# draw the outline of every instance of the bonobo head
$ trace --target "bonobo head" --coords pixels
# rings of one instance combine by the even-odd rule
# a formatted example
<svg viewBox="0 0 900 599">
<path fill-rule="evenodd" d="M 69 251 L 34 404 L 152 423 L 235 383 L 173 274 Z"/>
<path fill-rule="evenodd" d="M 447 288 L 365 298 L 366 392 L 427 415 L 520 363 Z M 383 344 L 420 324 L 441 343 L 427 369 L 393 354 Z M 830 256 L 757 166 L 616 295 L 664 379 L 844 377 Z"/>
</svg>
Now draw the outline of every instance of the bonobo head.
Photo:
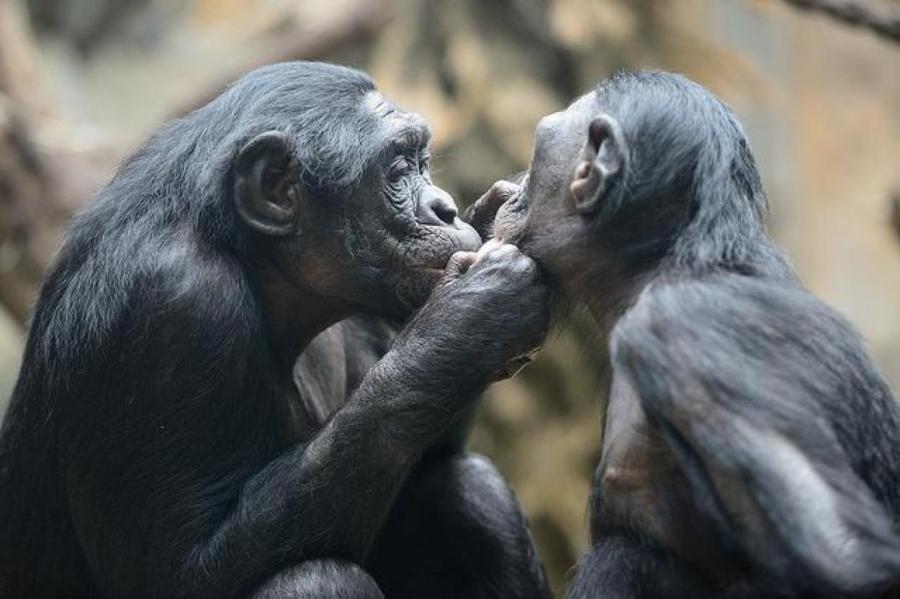
<svg viewBox="0 0 900 599">
<path fill-rule="evenodd" d="M 269 274 L 280 278 L 286 287 L 355 309 L 401 316 L 424 301 L 454 252 L 479 248 L 480 238 L 473 229 L 459 219 L 452 197 L 432 182 L 429 172 L 429 128 L 420 116 L 401 110 L 384 98 L 365 74 L 348 68 L 316 63 L 292 63 L 269 66 L 251 73 L 214 103 L 233 131 L 226 143 L 231 172 L 229 193 L 238 217 L 237 228 L 244 235 L 246 252 Z"/>
<path fill-rule="evenodd" d="M 537 126 L 532 164 L 518 191 L 500 210 L 495 221 L 495 234 L 536 258 L 546 272 L 571 294 L 617 290 L 656 271 L 661 265 L 699 269 L 764 270 L 772 258 L 754 241 L 762 235 L 766 201 L 746 139 L 732 113 L 705 89 L 679 75 L 656 73 L 621 73 L 601 83 L 594 91 L 579 98 L 565 110 L 545 117 Z"/>
</svg>

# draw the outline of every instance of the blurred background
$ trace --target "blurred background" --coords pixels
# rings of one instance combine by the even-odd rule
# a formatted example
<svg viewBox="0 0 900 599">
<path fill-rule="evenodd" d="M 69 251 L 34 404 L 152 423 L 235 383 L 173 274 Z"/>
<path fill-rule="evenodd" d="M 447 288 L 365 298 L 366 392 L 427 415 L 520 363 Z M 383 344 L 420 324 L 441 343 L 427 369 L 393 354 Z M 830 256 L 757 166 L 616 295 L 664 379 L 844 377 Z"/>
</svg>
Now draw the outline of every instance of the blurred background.
<svg viewBox="0 0 900 599">
<path fill-rule="evenodd" d="M 773 207 L 773 233 L 791 256 L 808 286 L 858 325 L 895 390 L 900 388 L 900 186 L 900 45 L 898 0 L 857 0 L 863 13 L 845 10 L 854 2 L 824 0 L 847 17 L 876 22 L 882 14 L 882 36 L 816 11 L 800 11 L 792 0 L 329 0 L 0 0 L 0 412 L 6 404 L 16 377 L 29 312 L 42 273 L 52 259 L 68 218 L 110 177 L 116 164 L 162 122 L 204 103 L 242 72 L 268 62 L 298 59 L 326 60 L 361 67 L 401 106 L 422 113 L 433 126 L 435 178 L 465 205 L 497 179 L 524 168 L 529 159 L 534 125 L 541 116 L 562 107 L 616 69 L 642 67 L 681 71 L 715 91 L 740 114 L 753 145 Z M 591 473 L 599 453 L 604 386 L 594 373 L 604 354 L 575 317 L 524 375 L 496 387 L 484 403 L 471 446 L 496 460 L 525 505 L 553 584 L 559 591 L 570 568 L 586 547 L 586 500 Z"/>
</svg>

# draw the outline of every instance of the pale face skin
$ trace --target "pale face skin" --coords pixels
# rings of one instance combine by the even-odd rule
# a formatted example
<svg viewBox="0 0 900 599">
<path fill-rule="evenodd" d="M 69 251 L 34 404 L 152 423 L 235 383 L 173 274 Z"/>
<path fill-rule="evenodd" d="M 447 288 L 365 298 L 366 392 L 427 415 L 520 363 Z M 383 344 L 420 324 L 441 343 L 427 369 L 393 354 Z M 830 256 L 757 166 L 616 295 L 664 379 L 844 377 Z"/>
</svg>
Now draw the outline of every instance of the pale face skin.
<svg viewBox="0 0 900 599">
<path fill-rule="evenodd" d="M 364 98 L 361 110 L 369 113 L 373 154 L 356 187 L 331 197 L 296 193 L 300 214 L 297 234 L 277 240 L 277 254 L 283 257 L 279 268 L 294 285 L 320 297 L 343 303 L 349 310 L 360 309 L 393 315 L 405 315 L 423 303 L 441 276 L 450 257 L 456 252 L 477 250 L 482 241 L 477 232 L 460 218 L 452 197 L 432 181 L 429 166 L 430 129 L 420 115 L 400 110 L 378 92 L 372 92 Z"/>
</svg>

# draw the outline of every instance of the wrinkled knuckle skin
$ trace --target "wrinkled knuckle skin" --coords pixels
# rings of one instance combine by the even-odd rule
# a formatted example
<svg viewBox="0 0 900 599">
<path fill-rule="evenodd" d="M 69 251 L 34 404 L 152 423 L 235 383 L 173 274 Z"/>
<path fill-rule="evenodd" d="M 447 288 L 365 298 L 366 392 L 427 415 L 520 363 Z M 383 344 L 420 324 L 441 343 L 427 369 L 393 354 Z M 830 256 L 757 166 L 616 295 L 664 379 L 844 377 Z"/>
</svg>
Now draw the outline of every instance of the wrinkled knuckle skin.
<svg viewBox="0 0 900 599">
<path fill-rule="evenodd" d="M 519 186 L 511 181 L 503 180 L 499 180 L 493 184 L 490 190 L 489 195 L 501 197 L 504 201 L 510 198 L 517 190 Z"/>
<path fill-rule="evenodd" d="M 498 180 L 493 183 L 489 191 L 490 194 L 494 195 L 501 192 L 505 190 L 506 185 L 504 180 Z"/>
<path fill-rule="evenodd" d="M 514 245 L 508 244 L 503 244 L 498 247 L 492 252 L 487 255 L 497 257 L 507 258 L 516 254 L 517 250 Z"/>
<path fill-rule="evenodd" d="M 492 258 L 494 262 L 513 263 L 519 253 L 518 249 L 514 246 L 508 244 L 502 246 L 487 255 Z"/>
<path fill-rule="evenodd" d="M 533 261 L 529 258 L 525 256 L 520 253 L 513 256 L 513 266 L 518 270 L 523 272 L 527 272 L 531 270 L 533 265 Z"/>
<path fill-rule="evenodd" d="M 496 200 L 504 201 L 510 197 L 512 192 L 512 187 L 510 183 L 501 180 L 494 183 L 491 187 L 487 196 Z"/>
</svg>

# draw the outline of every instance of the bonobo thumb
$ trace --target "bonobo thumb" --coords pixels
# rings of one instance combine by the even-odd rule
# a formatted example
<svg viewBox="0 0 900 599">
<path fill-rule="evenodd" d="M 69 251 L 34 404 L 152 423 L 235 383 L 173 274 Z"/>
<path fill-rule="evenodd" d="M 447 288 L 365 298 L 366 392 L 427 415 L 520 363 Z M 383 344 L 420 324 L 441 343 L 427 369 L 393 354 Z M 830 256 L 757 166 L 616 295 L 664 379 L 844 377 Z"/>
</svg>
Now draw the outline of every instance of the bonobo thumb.
<svg viewBox="0 0 900 599">
<path fill-rule="evenodd" d="M 457 279 L 468 271 L 468 269 L 478 260 L 478 253 L 461 251 L 453 254 L 449 260 L 445 268 L 445 272 L 440 282 L 441 287 Z"/>
</svg>

